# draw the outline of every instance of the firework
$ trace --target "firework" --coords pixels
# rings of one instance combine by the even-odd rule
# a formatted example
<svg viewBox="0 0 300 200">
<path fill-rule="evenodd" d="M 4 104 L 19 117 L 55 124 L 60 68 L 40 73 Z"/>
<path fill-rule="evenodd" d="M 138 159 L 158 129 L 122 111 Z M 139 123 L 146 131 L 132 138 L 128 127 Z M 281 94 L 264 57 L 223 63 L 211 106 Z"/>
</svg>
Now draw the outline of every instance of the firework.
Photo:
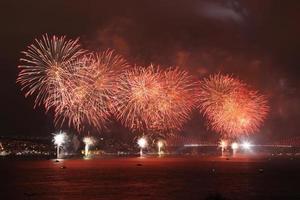
<svg viewBox="0 0 300 200">
<path fill-rule="evenodd" d="M 167 70 L 161 70 L 157 67 L 151 65 L 147 68 L 136 67 L 132 70 L 128 71 L 120 77 L 118 86 L 116 91 L 117 103 L 116 117 L 126 126 L 134 130 L 140 130 L 145 131 L 153 130 L 157 131 L 176 130 L 180 130 L 189 117 L 190 112 L 194 103 L 192 91 L 194 84 L 191 78 L 187 73 L 176 68 L 171 68 Z"/>
<path fill-rule="evenodd" d="M 113 89 L 116 84 L 116 80 L 119 74 L 127 67 L 127 63 L 122 57 L 110 50 L 104 52 L 95 54 L 89 54 L 78 60 L 73 64 L 75 69 L 73 75 L 73 79 L 68 84 L 66 96 L 66 104 L 61 104 L 57 106 L 55 118 L 56 123 L 60 122 L 61 124 L 67 120 L 69 126 L 74 126 L 79 132 L 86 126 L 90 125 L 99 129 L 103 128 L 110 115 L 110 111 L 113 109 L 111 101 L 113 97 Z"/>
<path fill-rule="evenodd" d="M 258 94 L 258 92 L 251 89 L 244 83 L 229 76 L 217 74 L 218 75 L 213 75 L 208 78 L 203 80 L 200 85 L 201 89 L 199 94 L 199 100 L 200 110 L 207 119 L 209 127 L 213 130 L 220 133 L 225 137 L 236 137 L 241 135 L 253 133 L 257 131 L 266 117 L 269 108 L 266 99 L 263 95 Z"/>
<path fill-rule="evenodd" d="M 228 142 L 226 140 L 222 140 L 219 142 L 219 146 L 221 149 L 222 157 L 224 153 L 224 151 L 227 147 L 228 146 Z"/>
<path fill-rule="evenodd" d="M 85 144 L 85 156 L 88 156 L 89 152 L 89 147 L 93 145 L 94 145 L 95 141 L 92 137 L 84 137 L 83 141 Z"/>
<path fill-rule="evenodd" d="M 34 44 L 30 45 L 26 51 L 22 52 L 25 57 L 20 59 L 25 64 L 18 66 L 21 70 L 16 81 L 21 84 L 22 90 L 26 90 L 25 96 L 35 95 L 35 106 L 44 105 L 47 110 L 61 103 L 64 103 L 64 95 L 66 92 L 66 85 L 70 78 L 70 71 L 72 66 L 70 63 L 82 55 L 85 51 L 81 49 L 77 39 L 75 40 L 67 40 L 66 37 L 58 37 L 54 36 L 50 38 L 46 35 L 44 35 L 41 40 L 36 39 Z"/>
<path fill-rule="evenodd" d="M 86 54 L 86 51 L 82 50 L 77 40 L 68 40 L 64 37 L 58 37 L 54 36 L 50 39 L 47 35 L 43 35 L 42 40 L 36 40 L 35 44 L 29 46 L 27 51 L 23 52 L 26 56 L 20 60 L 26 64 L 19 66 L 21 70 L 16 81 L 22 85 L 22 90 L 27 90 L 25 96 L 36 94 L 35 106 L 44 105 L 47 112 L 50 108 L 54 108 L 55 118 L 55 125 L 60 127 L 67 122 L 69 127 L 73 127 L 80 132 L 87 126 L 91 126 L 101 130 L 110 114 L 112 108 L 111 98 L 113 97 L 112 89 L 115 85 L 117 77 L 127 65 L 126 61 L 112 50 L 108 50 L 101 53 L 92 53 Z"/>
<path fill-rule="evenodd" d="M 161 155 L 162 153 L 161 149 L 164 145 L 164 141 L 160 140 L 157 142 L 158 152 L 158 154 Z"/>
<path fill-rule="evenodd" d="M 59 133 L 55 134 L 54 133 L 53 141 L 56 146 L 57 150 L 57 158 L 60 158 L 60 148 L 62 148 L 62 146 L 66 141 L 67 136 L 66 133 L 60 131 Z"/>
<path fill-rule="evenodd" d="M 235 142 L 234 141 L 231 145 L 231 147 L 233 151 L 233 155 L 235 155 L 239 147 L 239 144 Z"/>
<path fill-rule="evenodd" d="M 147 142 L 146 138 L 142 137 L 143 138 L 139 138 L 137 142 L 138 146 L 139 144 L 140 150 L 140 156 L 143 156 L 143 149 L 147 147 L 148 146 L 148 142 Z"/>
<path fill-rule="evenodd" d="M 64 37 L 58 37 L 54 36 L 50 39 L 47 35 L 43 35 L 42 40 L 36 40 L 36 43 L 28 47 L 28 51 L 23 52 L 26 56 L 20 60 L 26 64 L 19 66 L 21 70 L 16 81 L 22 85 L 22 90 L 28 90 L 24 96 L 35 95 L 35 106 L 44 105 L 47 112 L 50 108 L 54 108 L 56 126 L 61 126 L 66 123 L 80 132 L 87 126 L 91 126 L 101 129 L 109 117 L 111 112 L 115 113 L 116 117 L 126 126 L 132 129 L 149 130 L 180 130 L 189 117 L 189 113 L 193 104 L 193 96 L 191 90 L 193 83 L 187 73 L 176 68 L 175 69 L 161 70 L 157 67 L 151 66 L 145 69 L 136 67 L 120 76 L 124 69 L 128 66 L 125 60 L 120 56 L 111 51 L 106 51 L 102 53 L 94 53 L 86 54 L 80 47 L 77 40 L 68 40 Z"/>
<path fill-rule="evenodd" d="M 196 82 L 194 80 L 186 71 L 181 70 L 177 68 L 170 68 L 162 72 L 162 86 L 161 96 L 157 103 L 157 108 L 155 114 L 156 114 L 152 124 L 154 129 L 159 130 L 170 130 L 168 131 L 177 130 L 181 130 L 185 122 L 190 118 L 190 114 L 194 105 L 195 101 L 194 91 Z"/>
<path fill-rule="evenodd" d="M 122 122 L 125 126 L 134 130 L 142 130 L 144 131 L 149 129 L 151 124 L 152 118 L 156 111 L 157 105 L 161 95 L 162 87 L 161 78 L 158 70 L 151 66 L 147 68 L 135 67 L 132 69 L 127 71 L 119 77 L 115 92 L 116 99 L 115 104 L 115 114 L 116 118 Z"/>
</svg>

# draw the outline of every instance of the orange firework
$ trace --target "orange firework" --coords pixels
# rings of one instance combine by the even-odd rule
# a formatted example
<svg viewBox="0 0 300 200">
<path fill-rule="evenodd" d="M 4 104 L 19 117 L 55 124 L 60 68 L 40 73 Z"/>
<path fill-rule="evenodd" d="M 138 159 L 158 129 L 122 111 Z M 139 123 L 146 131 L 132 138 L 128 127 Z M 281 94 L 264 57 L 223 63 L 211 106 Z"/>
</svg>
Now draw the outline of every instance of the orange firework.
<svg viewBox="0 0 300 200">
<path fill-rule="evenodd" d="M 127 71 L 119 77 L 115 92 L 116 99 L 115 100 L 115 114 L 116 118 L 122 122 L 125 126 L 134 130 L 145 130 L 149 129 L 151 116 L 156 112 L 155 108 L 158 101 L 160 99 L 162 87 L 161 79 L 158 68 L 157 70 L 152 66 L 147 68 L 135 67 L 132 69 Z"/>
<path fill-rule="evenodd" d="M 192 90 L 194 83 L 189 75 L 185 71 L 181 71 L 178 69 L 169 69 L 164 71 L 151 65 L 147 68 L 136 67 L 132 70 L 127 71 L 124 75 L 120 77 L 118 87 L 116 91 L 117 103 L 115 115 L 125 126 L 135 130 L 149 131 L 150 130 L 160 131 L 173 130 L 178 130 L 182 128 L 183 124 L 189 117 L 190 112 L 194 103 Z"/>
<path fill-rule="evenodd" d="M 29 45 L 27 51 L 21 52 L 26 56 L 20 60 L 25 64 L 18 66 L 21 70 L 16 81 L 21 84 L 23 90 L 27 90 L 25 97 L 36 94 L 35 101 L 35 106 L 44 105 L 47 110 L 58 105 L 64 101 L 63 96 L 66 91 L 66 85 L 70 77 L 70 72 L 72 66 L 70 63 L 82 55 L 85 51 L 81 49 L 77 39 L 75 40 L 68 40 L 64 37 L 58 37 L 54 36 L 50 38 L 46 35 L 44 35 L 41 40 L 36 39 L 35 44 Z"/>
<path fill-rule="evenodd" d="M 98 129 L 102 128 L 110 115 L 112 92 L 116 84 L 116 80 L 119 74 L 127 67 L 127 63 L 123 58 L 112 51 L 109 50 L 104 52 L 95 54 L 89 54 L 79 60 L 75 63 L 73 63 L 74 67 L 74 72 L 72 75 L 72 79 L 69 83 L 67 90 L 68 91 L 65 95 L 66 103 L 58 105 L 56 108 L 56 112 L 55 119 L 56 123 L 61 122 L 68 121 L 68 125 L 74 127 L 79 131 L 83 129 L 86 125 L 90 125 Z"/>
<path fill-rule="evenodd" d="M 157 103 L 157 108 L 155 120 L 153 120 L 153 126 L 160 130 L 181 130 L 185 122 L 190 118 L 190 114 L 194 105 L 195 101 L 194 91 L 195 89 L 195 82 L 193 78 L 185 71 L 178 68 L 170 68 L 161 72 L 162 81 L 163 85 L 161 93 L 161 97 Z"/>
<path fill-rule="evenodd" d="M 22 85 L 22 89 L 27 90 L 25 96 L 32 95 L 36 95 L 35 100 L 35 106 L 44 105 L 47 111 L 54 107 L 55 115 L 55 125 L 63 125 L 66 121 L 68 125 L 73 127 L 80 131 L 86 126 L 92 126 L 100 129 L 108 118 L 111 109 L 113 109 L 111 105 L 112 90 L 115 86 L 117 77 L 127 65 L 126 61 L 120 56 L 110 50 L 100 53 L 96 53 L 84 54 L 87 52 L 80 48 L 78 40 L 68 40 L 64 37 L 58 37 L 54 36 L 50 39 L 47 35 L 43 35 L 42 40 L 36 40 L 36 43 L 29 46 L 27 51 L 23 52 L 26 56 L 20 60 L 26 64 L 19 66 L 21 70 L 16 81 Z"/>
<path fill-rule="evenodd" d="M 244 83 L 239 80 L 227 75 L 222 75 L 218 74 L 216 75 L 212 75 L 208 78 L 200 82 L 199 104 L 200 110 L 207 119 L 208 121 L 208 125 L 211 129 L 220 133 L 225 137 L 236 137 L 241 135 L 253 133 L 258 131 L 267 114 L 269 109 L 266 98 L 262 95 L 258 94 L 258 92 L 251 89 Z"/>
</svg>

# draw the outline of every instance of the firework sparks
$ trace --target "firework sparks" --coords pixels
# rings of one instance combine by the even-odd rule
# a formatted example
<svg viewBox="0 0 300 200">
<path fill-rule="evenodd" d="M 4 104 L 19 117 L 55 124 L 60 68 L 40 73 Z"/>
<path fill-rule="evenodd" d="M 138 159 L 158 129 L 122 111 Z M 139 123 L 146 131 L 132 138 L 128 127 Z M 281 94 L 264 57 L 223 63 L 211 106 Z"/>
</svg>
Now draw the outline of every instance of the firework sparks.
<svg viewBox="0 0 300 200">
<path fill-rule="evenodd" d="M 94 145 L 95 141 L 92 137 L 85 137 L 84 136 L 83 141 L 85 144 L 85 156 L 88 156 L 89 152 L 89 147 L 93 145 Z"/>
<path fill-rule="evenodd" d="M 224 153 L 224 152 L 228 145 L 227 141 L 226 140 L 222 140 L 219 142 L 219 146 L 221 149 L 222 157 Z"/>
<path fill-rule="evenodd" d="M 16 81 L 21 84 L 23 90 L 27 91 L 25 97 L 35 94 L 35 106 L 44 105 L 48 111 L 52 107 L 64 102 L 63 96 L 66 91 L 66 84 L 70 78 L 70 63 L 82 55 L 85 51 L 81 49 L 77 39 L 75 40 L 67 40 L 66 37 L 55 37 L 49 38 L 48 35 L 44 35 L 41 40 L 36 39 L 34 44 L 30 45 L 27 50 L 22 53 L 26 56 L 20 60 L 26 64 L 18 66 L 21 70 Z"/>
<path fill-rule="evenodd" d="M 190 114 L 194 105 L 195 101 L 194 91 L 196 82 L 193 79 L 186 71 L 181 70 L 177 68 L 170 68 L 162 72 L 162 81 L 163 85 L 160 98 L 157 103 L 157 110 L 155 120 L 153 120 L 153 125 L 155 129 L 162 130 L 181 130 L 185 122 L 190 118 Z"/>
<path fill-rule="evenodd" d="M 234 141 L 231 145 L 231 147 L 233 151 L 233 155 L 235 155 L 239 147 L 239 144 L 235 142 Z"/>
<path fill-rule="evenodd" d="M 172 130 L 180 130 L 189 117 L 190 112 L 194 104 L 192 90 L 194 83 L 191 78 L 187 73 L 176 68 L 175 69 L 161 70 L 157 67 L 151 65 L 147 68 L 141 68 L 137 67 L 132 70 L 127 71 L 124 75 L 120 77 L 118 87 L 116 91 L 117 103 L 116 117 L 126 126 L 134 130 L 140 130 L 144 131 L 151 130 L 161 131 Z"/>
<path fill-rule="evenodd" d="M 165 142 L 161 140 L 160 139 L 157 143 L 158 150 L 158 154 L 161 155 L 163 153 L 161 149 L 163 148 Z"/>
<path fill-rule="evenodd" d="M 23 52 L 26 56 L 20 60 L 26 64 L 19 66 L 21 70 L 16 81 L 22 85 L 22 90 L 27 90 L 25 97 L 36 94 L 35 102 L 35 106 L 44 105 L 47 112 L 50 108 L 54 108 L 55 117 L 55 125 L 60 127 L 65 123 L 81 132 L 85 127 L 90 126 L 97 128 L 98 130 L 102 128 L 109 117 L 111 109 L 113 109 L 111 101 L 112 95 L 112 88 L 115 86 L 117 77 L 127 65 L 126 61 L 112 50 L 108 50 L 101 53 L 93 53 L 85 54 L 87 51 L 81 50 L 78 40 L 68 40 L 64 37 L 58 37 L 54 36 L 50 39 L 47 35 L 43 35 L 42 40 L 36 40 L 36 43 L 28 47 L 28 51 Z"/>
<path fill-rule="evenodd" d="M 25 96 L 36 94 L 35 106 L 43 104 L 47 111 L 54 106 L 55 114 L 55 126 L 61 126 L 66 123 L 70 127 L 74 127 L 80 132 L 87 126 L 92 126 L 101 129 L 109 117 L 111 112 L 115 113 L 116 117 L 126 126 L 132 129 L 147 130 L 180 130 L 189 117 L 189 113 L 193 104 L 193 96 L 191 90 L 193 83 L 187 73 L 176 68 L 175 69 L 161 70 L 157 67 L 151 66 L 145 69 L 137 67 L 128 71 L 121 76 L 120 73 L 128 66 L 126 62 L 123 58 L 112 51 L 108 51 L 101 53 L 95 53 L 85 54 L 85 51 L 80 48 L 78 41 L 66 40 L 65 37 L 58 37 L 54 36 L 50 38 L 46 35 L 40 40 L 36 40 L 36 44 L 29 46 L 27 51 L 24 53 L 26 58 L 20 59 L 27 64 L 19 66 L 21 69 L 17 80 L 22 86 L 22 90 L 28 90 Z"/>
<path fill-rule="evenodd" d="M 263 95 L 260 95 L 255 91 L 251 89 L 245 84 L 238 80 L 226 75 L 216 74 L 218 75 L 213 75 L 208 78 L 203 80 L 200 85 L 201 89 L 199 97 L 200 106 L 200 110 L 207 119 L 209 127 L 213 130 L 220 133 L 225 137 L 236 137 L 245 134 L 253 133 L 257 131 L 266 117 L 269 109 L 266 99 Z"/>
<path fill-rule="evenodd" d="M 90 125 L 99 129 L 103 128 L 110 115 L 112 107 L 111 99 L 113 98 L 113 89 L 116 84 L 116 80 L 119 74 L 127 67 L 127 63 L 123 58 L 112 51 L 109 50 L 104 52 L 95 54 L 90 54 L 77 61 L 75 65 L 77 70 L 73 73 L 73 78 L 68 87 L 66 95 L 67 103 L 59 105 L 56 110 L 56 123 L 60 122 L 62 123 L 67 120 L 69 126 L 73 126 L 80 132 L 85 126 Z"/>
<path fill-rule="evenodd" d="M 148 145 L 147 139 L 143 137 L 141 138 L 139 138 L 137 142 L 138 146 L 139 144 L 140 150 L 140 156 L 143 156 L 143 149 L 147 147 Z"/>
<path fill-rule="evenodd" d="M 134 130 L 145 130 L 149 129 L 151 121 L 151 117 L 154 113 L 157 102 L 160 98 L 161 94 L 162 86 L 159 72 L 152 66 L 146 68 L 134 67 L 136 68 L 129 70 L 125 73 L 119 77 L 118 82 L 117 88 L 115 92 L 117 98 L 115 103 L 116 105 L 115 115 L 125 126 L 130 128 Z"/>
<path fill-rule="evenodd" d="M 57 150 L 57 158 L 60 158 L 60 148 L 62 148 L 62 146 L 66 141 L 67 136 L 66 133 L 60 131 L 59 133 L 55 134 L 54 133 L 53 141 L 56 146 Z"/>
</svg>

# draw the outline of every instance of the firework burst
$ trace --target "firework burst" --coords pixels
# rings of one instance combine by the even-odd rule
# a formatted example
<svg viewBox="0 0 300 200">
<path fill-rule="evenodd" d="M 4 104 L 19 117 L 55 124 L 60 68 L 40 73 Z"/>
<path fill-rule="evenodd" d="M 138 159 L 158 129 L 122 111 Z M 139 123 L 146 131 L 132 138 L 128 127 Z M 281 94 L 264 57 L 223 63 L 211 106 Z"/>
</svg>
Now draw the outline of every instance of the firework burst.
<svg viewBox="0 0 300 200">
<path fill-rule="evenodd" d="M 155 119 L 152 124 L 157 130 L 166 130 L 170 131 L 175 130 L 181 130 L 184 124 L 190 117 L 191 112 L 195 102 L 195 98 L 194 93 L 196 83 L 190 75 L 185 71 L 181 70 L 178 68 L 169 68 L 161 73 L 163 85 L 160 98 L 157 104 L 157 110 Z"/>
<path fill-rule="evenodd" d="M 155 105 L 160 98 L 161 93 L 160 93 L 162 86 L 160 78 L 159 70 L 154 68 L 155 67 L 151 66 L 147 68 L 135 67 L 132 69 L 127 71 L 119 77 L 117 86 L 115 92 L 116 99 L 115 100 L 115 117 L 119 120 L 127 127 L 134 130 L 142 130 L 144 131 L 149 129 L 151 116 L 156 111 L 155 109 L 156 105 Z"/>
<path fill-rule="evenodd" d="M 92 137 L 85 137 L 84 136 L 83 141 L 85 145 L 85 156 L 88 156 L 89 152 L 89 149 L 91 145 L 92 147 L 95 143 L 96 142 L 94 138 Z"/>
<path fill-rule="evenodd" d="M 66 142 L 67 140 L 67 136 L 65 132 L 59 131 L 61 132 L 59 132 L 55 134 L 53 134 L 54 138 L 53 136 L 53 141 L 56 146 L 57 150 L 57 158 L 60 158 L 60 150 Z"/>
<path fill-rule="evenodd" d="M 191 91 L 194 85 L 194 83 L 191 78 L 187 73 L 176 68 L 165 70 L 161 70 L 157 67 L 151 65 L 147 68 L 136 67 L 132 70 L 127 71 L 124 75 L 120 77 L 118 87 L 116 91 L 117 103 L 116 117 L 126 126 L 134 130 L 151 131 L 167 131 L 180 130 L 184 122 L 189 118 L 189 114 L 192 108 L 194 101 L 193 95 Z"/>
<path fill-rule="evenodd" d="M 237 137 L 241 135 L 254 133 L 254 132 L 258 131 L 267 114 L 269 109 L 266 98 L 258 93 L 258 92 L 251 89 L 244 83 L 237 79 L 231 77 L 231 76 L 216 74 L 218 75 L 212 75 L 208 78 L 203 80 L 200 84 L 199 103 L 200 110 L 207 119 L 208 121 L 208 126 L 213 130 L 223 135 L 223 137 Z"/>
<path fill-rule="evenodd" d="M 111 100 L 113 96 L 113 89 L 115 86 L 118 75 L 127 67 L 127 63 L 122 57 L 110 50 L 104 52 L 95 54 L 89 54 L 80 59 L 75 63 L 73 63 L 74 67 L 73 79 L 69 83 L 66 95 L 67 99 L 65 104 L 60 104 L 56 109 L 55 121 L 61 124 L 67 120 L 69 126 L 75 127 L 79 132 L 87 126 L 92 126 L 98 129 L 103 128 L 110 115 L 110 112 L 112 108 Z"/>
<path fill-rule="evenodd" d="M 26 57 L 19 59 L 25 64 L 18 66 L 21 70 L 16 81 L 21 84 L 22 90 L 26 90 L 25 96 L 34 95 L 35 93 L 35 106 L 44 105 L 47 110 L 65 101 L 63 97 L 66 91 L 66 85 L 70 78 L 70 71 L 72 66 L 70 63 L 82 55 L 85 51 L 81 49 L 77 39 L 75 40 L 67 40 L 66 37 L 58 37 L 54 36 L 50 38 L 46 35 L 44 35 L 41 40 L 36 39 L 34 44 L 30 45 L 26 51 L 22 52 Z"/>
<path fill-rule="evenodd" d="M 56 127 L 67 123 L 69 127 L 73 127 L 81 132 L 87 126 L 92 126 L 101 129 L 108 118 L 111 109 L 113 109 L 111 101 L 112 95 L 112 89 L 115 85 L 117 77 L 127 65 L 126 61 L 112 50 L 108 50 L 100 53 L 88 53 L 80 48 L 78 40 L 68 40 L 64 37 L 58 37 L 54 36 L 50 38 L 45 34 L 41 40 L 36 40 L 35 43 L 29 46 L 27 51 L 22 52 L 26 56 L 20 60 L 26 64 L 19 66 L 21 70 L 16 81 L 22 85 L 22 90 L 26 90 L 25 96 L 35 95 L 35 106 L 44 105 L 47 111 L 54 107 L 55 119 L 54 119 Z"/>
</svg>

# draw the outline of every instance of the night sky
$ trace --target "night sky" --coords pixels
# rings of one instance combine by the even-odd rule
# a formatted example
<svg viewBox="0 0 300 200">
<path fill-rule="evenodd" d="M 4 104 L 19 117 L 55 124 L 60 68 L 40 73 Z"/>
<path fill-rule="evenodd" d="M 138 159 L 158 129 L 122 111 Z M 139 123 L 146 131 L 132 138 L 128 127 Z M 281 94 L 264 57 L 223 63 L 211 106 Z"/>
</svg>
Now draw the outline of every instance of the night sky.
<svg viewBox="0 0 300 200">
<path fill-rule="evenodd" d="M 73 39 L 79 37 L 84 48 L 92 50 L 115 49 L 133 64 L 146 65 L 152 63 L 166 66 L 177 65 L 189 71 L 194 75 L 200 78 L 215 72 L 227 73 L 236 76 L 268 96 L 270 103 L 271 111 L 265 123 L 256 137 L 263 139 L 281 139 L 299 136 L 300 106 L 299 76 L 300 72 L 300 0 L 243 0 L 239 1 L 231 0 L 125 0 L 94 1 L 88 0 L 31 1 L 10 0 L 0 3 L 1 7 L 0 14 L 1 28 L 0 35 L 1 89 L 0 135 L 29 135 L 45 136 L 57 130 L 53 127 L 51 112 L 45 115 L 42 108 L 33 109 L 33 98 L 25 98 L 19 87 L 15 82 L 18 72 L 19 59 L 22 51 L 38 37 L 45 33 L 60 35 L 65 35 Z M 195 113 L 192 120 L 187 124 L 183 134 L 213 134 L 206 131 L 203 121 L 199 114 Z M 116 132 L 123 131 L 118 127 Z"/>
</svg>

